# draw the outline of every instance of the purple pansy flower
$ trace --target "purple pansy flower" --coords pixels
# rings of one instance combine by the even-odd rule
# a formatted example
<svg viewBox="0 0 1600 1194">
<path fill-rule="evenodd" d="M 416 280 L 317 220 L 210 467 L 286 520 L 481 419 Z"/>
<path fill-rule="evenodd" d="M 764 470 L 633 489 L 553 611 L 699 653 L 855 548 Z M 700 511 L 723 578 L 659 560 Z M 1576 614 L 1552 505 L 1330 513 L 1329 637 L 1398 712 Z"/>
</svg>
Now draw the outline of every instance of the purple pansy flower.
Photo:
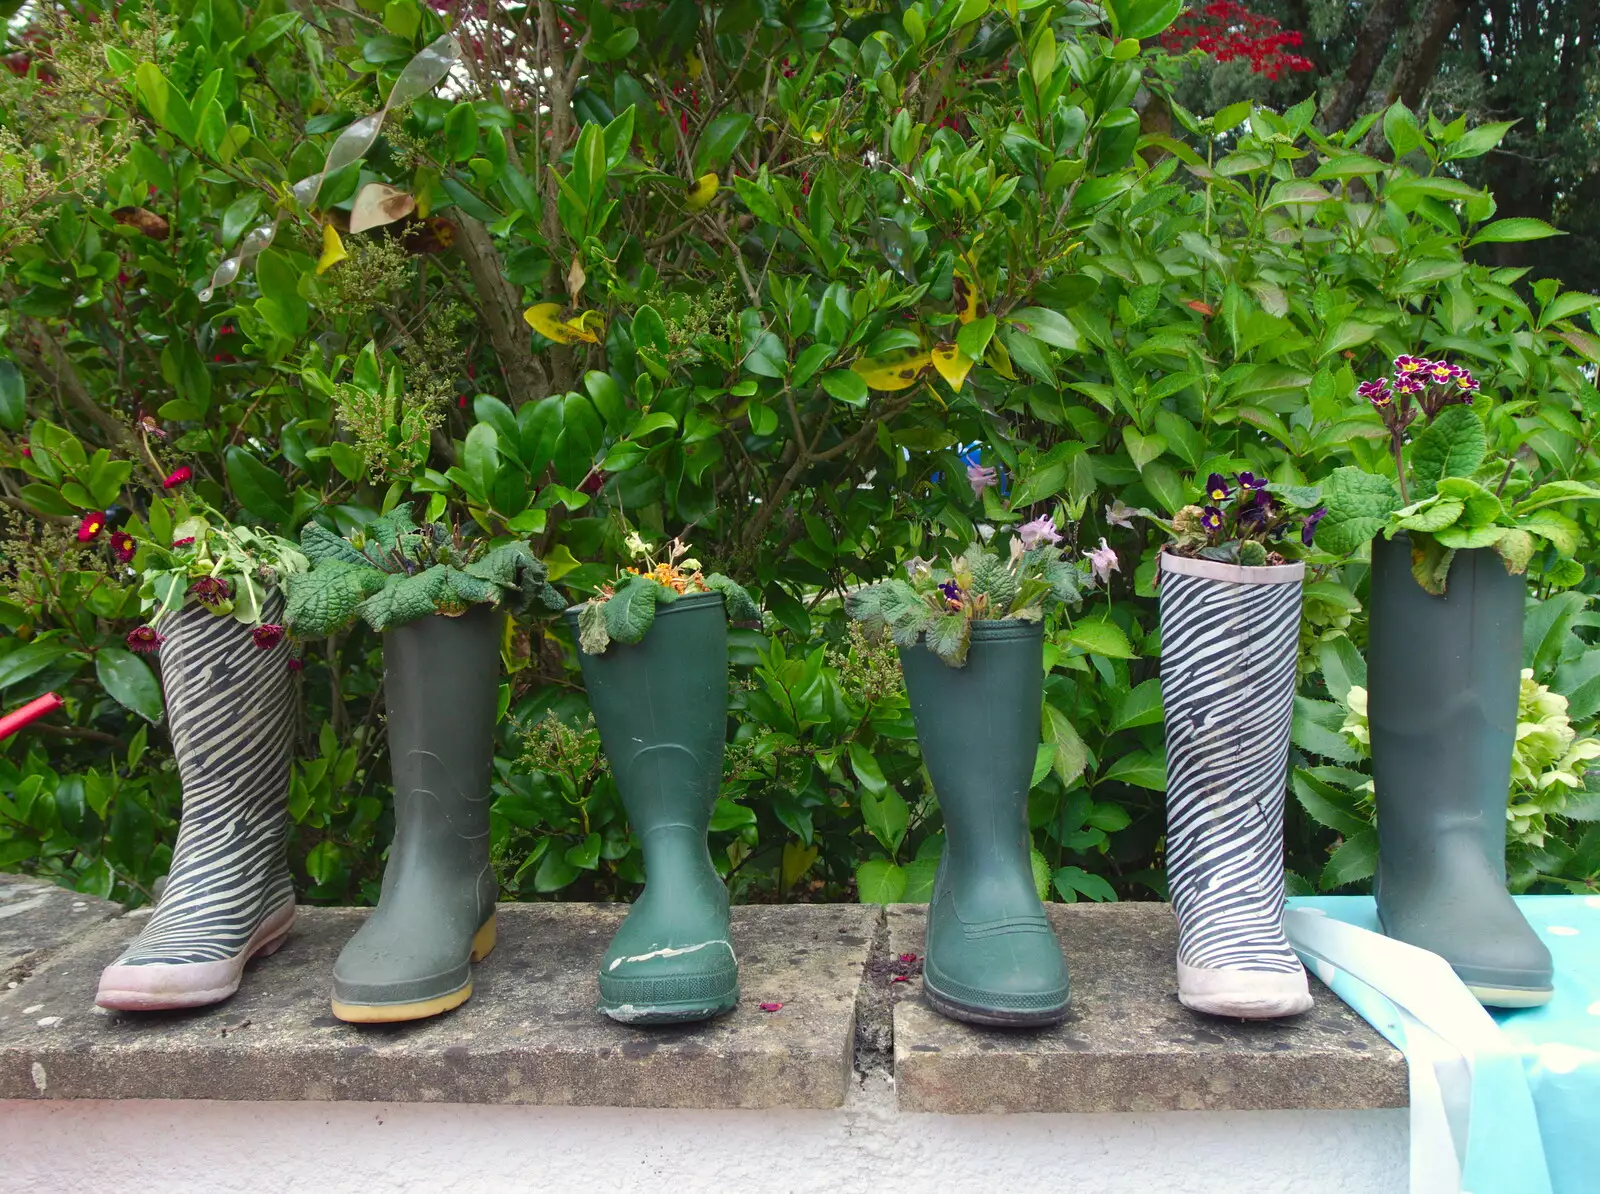
<svg viewBox="0 0 1600 1194">
<path fill-rule="evenodd" d="M 1205 487 L 1205 495 L 1212 504 L 1219 504 L 1231 497 L 1233 491 L 1221 474 L 1213 473 L 1208 476 Z"/>
<path fill-rule="evenodd" d="M 1207 506 L 1202 513 L 1200 521 L 1202 528 L 1212 535 L 1223 529 L 1223 515 L 1220 509 L 1213 506 Z"/>
<path fill-rule="evenodd" d="M 1264 477 L 1256 478 L 1253 473 L 1246 471 L 1238 475 L 1238 483 L 1241 489 L 1247 492 L 1258 493 L 1265 490 L 1269 480 Z"/>
<path fill-rule="evenodd" d="M 1303 524 L 1301 533 L 1302 543 L 1307 547 L 1312 546 L 1317 525 L 1325 517 L 1328 512 L 1326 507 L 1319 507 L 1306 517 Z"/>
</svg>

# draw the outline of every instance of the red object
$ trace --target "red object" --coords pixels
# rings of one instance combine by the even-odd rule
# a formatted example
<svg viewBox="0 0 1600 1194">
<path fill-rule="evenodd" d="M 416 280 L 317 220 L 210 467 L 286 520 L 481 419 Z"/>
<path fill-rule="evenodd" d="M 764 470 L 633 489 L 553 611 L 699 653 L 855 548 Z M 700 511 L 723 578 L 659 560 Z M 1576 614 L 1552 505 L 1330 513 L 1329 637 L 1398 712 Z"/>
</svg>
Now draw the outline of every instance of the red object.
<svg viewBox="0 0 1600 1194">
<path fill-rule="evenodd" d="M 62 707 L 63 699 L 55 693 L 49 693 L 34 700 L 12 713 L 0 718 L 0 740 L 7 738 L 42 717 Z"/>
<path fill-rule="evenodd" d="M 189 466 L 180 467 L 163 480 L 163 487 L 170 490 L 191 480 L 193 474 Z"/>
<path fill-rule="evenodd" d="M 1276 80 L 1285 72 L 1308 72 L 1315 69 L 1314 64 L 1304 56 L 1288 52 L 1303 45 L 1303 35 L 1297 31 L 1283 29 L 1279 22 L 1250 10 L 1236 0 L 1213 0 L 1197 9 L 1190 9 L 1160 35 L 1160 46 L 1175 54 L 1197 49 L 1219 62 L 1243 60 L 1254 73 Z"/>
<path fill-rule="evenodd" d="M 80 543 L 91 542 L 97 538 L 105 525 L 105 515 L 100 512 L 93 512 L 82 519 L 77 530 L 77 538 Z"/>
<path fill-rule="evenodd" d="M 784 1006 L 782 1002 L 763 1002 L 758 1005 L 763 1012 L 775 1012 L 779 1010 Z"/>
</svg>

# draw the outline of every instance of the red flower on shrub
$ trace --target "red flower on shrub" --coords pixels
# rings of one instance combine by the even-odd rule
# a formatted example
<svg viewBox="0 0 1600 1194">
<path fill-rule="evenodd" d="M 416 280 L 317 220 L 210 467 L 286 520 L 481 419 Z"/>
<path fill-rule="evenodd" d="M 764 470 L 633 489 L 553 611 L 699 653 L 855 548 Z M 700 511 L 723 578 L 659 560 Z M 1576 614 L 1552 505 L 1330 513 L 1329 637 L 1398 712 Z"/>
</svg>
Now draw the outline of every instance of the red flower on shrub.
<svg viewBox="0 0 1600 1194">
<path fill-rule="evenodd" d="M 282 625 L 274 624 L 260 624 L 252 632 L 252 637 L 256 647 L 262 650 L 271 650 L 280 644 L 284 638 L 284 629 Z"/>
<path fill-rule="evenodd" d="M 137 552 L 137 543 L 129 533 L 123 530 L 118 530 L 112 533 L 110 541 L 113 552 L 117 560 L 122 563 L 128 563 L 132 561 Z"/>
<path fill-rule="evenodd" d="M 1160 35 L 1160 46 L 1176 54 L 1196 49 L 1219 62 L 1244 60 L 1254 72 L 1275 81 L 1285 72 L 1310 72 L 1316 67 L 1304 56 L 1288 52 L 1303 45 L 1303 35 L 1297 31 L 1284 30 L 1278 21 L 1251 11 L 1236 0 L 1214 0 L 1196 9 L 1191 9 Z"/>
<path fill-rule="evenodd" d="M 105 516 L 103 512 L 96 511 L 85 516 L 80 522 L 77 532 L 77 538 L 80 543 L 86 543 L 94 541 L 100 534 L 105 526 Z"/>
<path fill-rule="evenodd" d="M 129 650 L 142 654 L 148 654 L 156 652 L 166 640 L 164 636 L 158 633 L 153 627 L 147 625 L 136 628 L 125 637 L 125 642 Z"/>
<path fill-rule="evenodd" d="M 178 468 L 165 478 L 163 482 L 164 489 L 173 489 L 190 481 L 193 475 L 192 469 L 186 465 Z"/>
</svg>

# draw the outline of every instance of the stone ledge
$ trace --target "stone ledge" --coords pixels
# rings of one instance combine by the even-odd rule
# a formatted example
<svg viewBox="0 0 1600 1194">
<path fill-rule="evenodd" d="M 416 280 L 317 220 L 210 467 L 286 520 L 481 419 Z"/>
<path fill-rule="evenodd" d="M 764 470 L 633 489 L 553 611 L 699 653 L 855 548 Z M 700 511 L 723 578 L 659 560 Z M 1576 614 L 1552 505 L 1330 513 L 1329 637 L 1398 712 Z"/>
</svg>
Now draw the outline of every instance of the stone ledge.
<svg viewBox="0 0 1600 1194">
<path fill-rule="evenodd" d="M 1316 1009 L 1295 1020 L 1263 1023 L 1221 1021 L 1189 1012 L 1175 1001 L 1172 911 L 1158 904 L 1052 906 L 1074 979 L 1074 1012 L 1067 1024 L 1043 1033 L 987 1031 L 945 1020 L 921 1004 L 919 978 L 895 982 L 898 954 L 922 954 L 923 908 L 897 905 L 887 913 L 850 904 L 736 907 L 732 933 L 743 971 L 739 1009 L 709 1024 L 647 1029 L 617 1025 L 595 1012 L 597 964 L 625 909 L 620 905 L 514 904 L 500 907 L 499 946 L 475 971 L 475 996 L 456 1012 L 410 1025 L 357 1027 L 334 1020 L 327 1005 L 332 962 L 365 913 L 350 909 L 304 909 L 280 953 L 251 966 L 239 994 L 221 1006 L 184 1013 L 112 1014 L 92 1005 L 99 972 L 138 930 L 141 914 L 116 919 L 116 906 L 31 882 L 0 876 L 0 909 L 20 908 L 0 921 L 0 959 L 26 959 L 0 1000 L 0 1099 L 344 1100 L 722 1109 L 841 1107 L 859 1072 L 892 1071 L 901 1110 L 952 1113 L 1386 1108 L 1407 1104 L 1404 1058 L 1318 983 Z"/>
<path fill-rule="evenodd" d="M 920 998 L 920 976 L 901 984 L 893 1015 L 894 1070 L 901 1109 L 945 1113 L 1404 1108 L 1409 1101 L 1405 1058 L 1316 979 L 1312 980 L 1315 1008 L 1304 1015 L 1277 1021 L 1226 1020 L 1194 1013 L 1177 1002 L 1175 973 L 1176 923 L 1168 905 L 1148 903 L 1049 905 L 1051 921 L 1063 943 L 1073 988 L 1070 1018 L 1055 1029 L 1031 1033 L 980 1029 L 952 1022 L 930 1011 Z M 895 955 L 924 952 L 924 908 L 904 904 L 889 910 L 889 950 Z"/>
</svg>

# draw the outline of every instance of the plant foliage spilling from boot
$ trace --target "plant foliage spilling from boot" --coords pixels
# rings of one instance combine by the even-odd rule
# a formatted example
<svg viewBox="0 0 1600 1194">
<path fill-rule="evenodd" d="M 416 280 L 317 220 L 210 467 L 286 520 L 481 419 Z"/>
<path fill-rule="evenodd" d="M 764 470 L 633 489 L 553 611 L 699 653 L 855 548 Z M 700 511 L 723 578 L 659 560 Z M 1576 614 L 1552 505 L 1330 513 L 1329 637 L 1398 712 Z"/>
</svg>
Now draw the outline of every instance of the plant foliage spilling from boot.
<svg viewBox="0 0 1600 1194">
<path fill-rule="evenodd" d="M 579 617 L 579 645 L 584 654 L 603 654 L 612 641 L 637 645 L 654 623 L 658 606 L 674 602 L 684 595 L 718 593 L 723 596 L 729 621 L 759 621 L 761 616 L 756 602 L 742 586 L 723 574 L 703 572 L 699 561 L 689 557 L 690 547 L 675 537 L 668 545 L 663 559 L 634 531 L 625 542 L 637 564 L 625 569 L 616 582 L 603 585 L 599 593 L 583 604 Z"/>
<path fill-rule="evenodd" d="M 1276 485 L 1245 470 L 1235 476 L 1232 484 L 1219 472 L 1208 475 L 1203 495 L 1204 505 L 1186 505 L 1168 522 L 1143 511 L 1173 536 L 1166 550 L 1178 555 L 1246 566 L 1280 565 L 1298 551 L 1288 532 L 1298 529 L 1301 547 L 1311 547 L 1316 527 L 1327 511 L 1317 506 L 1319 494 L 1317 487 Z"/>
<path fill-rule="evenodd" d="M 975 621 L 1013 619 L 1040 621 L 1047 608 L 1079 605 L 1084 589 L 1093 583 L 1088 566 L 1069 559 L 1061 545 L 1061 536 L 1048 517 L 1019 526 L 1010 541 L 1009 555 L 1003 556 L 978 542 L 953 559 L 948 570 L 917 558 L 907 562 L 907 579 L 891 579 L 861 590 L 847 598 L 847 612 L 871 630 L 887 631 L 899 647 L 911 647 L 924 637 L 929 649 L 949 666 L 964 666 Z"/>
<path fill-rule="evenodd" d="M 440 523 L 415 525 L 404 506 L 374 520 L 349 540 L 312 521 L 302 531 L 301 546 L 313 567 L 290 582 L 286 618 L 291 632 L 302 637 L 323 637 L 348 625 L 358 616 L 379 633 L 432 614 L 459 615 L 478 603 L 499 606 L 517 614 L 542 607 L 554 611 L 565 608 L 565 599 L 548 581 L 546 567 L 521 540 L 490 548 L 484 540 L 463 537 L 459 529 Z"/>
<path fill-rule="evenodd" d="M 1456 550 L 1494 547 L 1513 576 L 1526 572 L 1536 553 L 1547 553 L 1558 573 L 1576 571 L 1565 583 L 1581 580 L 1582 568 L 1571 560 L 1584 541 L 1579 524 L 1555 507 L 1600 498 L 1600 489 L 1579 481 L 1555 480 L 1538 486 L 1518 458 L 1492 456 L 1484 423 L 1472 405 L 1480 384 L 1467 369 L 1442 361 L 1404 354 L 1395 358 L 1393 376 L 1362 383 L 1357 391 L 1378 413 L 1387 432 L 1394 477 L 1349 466 L 1334 469 L 1324 484 L 1328 512 L 1316 534 L 1317 545 L 1340 555 L 1354 552 L 1380 532 L 1390 539 L 1403 531 L 1410 540 L 1413 577 L 1428 594 L 1443 595 Z M 1409 431 L 1419 420 L 1427 423 L 1419 434 Z"/>
</svg>

